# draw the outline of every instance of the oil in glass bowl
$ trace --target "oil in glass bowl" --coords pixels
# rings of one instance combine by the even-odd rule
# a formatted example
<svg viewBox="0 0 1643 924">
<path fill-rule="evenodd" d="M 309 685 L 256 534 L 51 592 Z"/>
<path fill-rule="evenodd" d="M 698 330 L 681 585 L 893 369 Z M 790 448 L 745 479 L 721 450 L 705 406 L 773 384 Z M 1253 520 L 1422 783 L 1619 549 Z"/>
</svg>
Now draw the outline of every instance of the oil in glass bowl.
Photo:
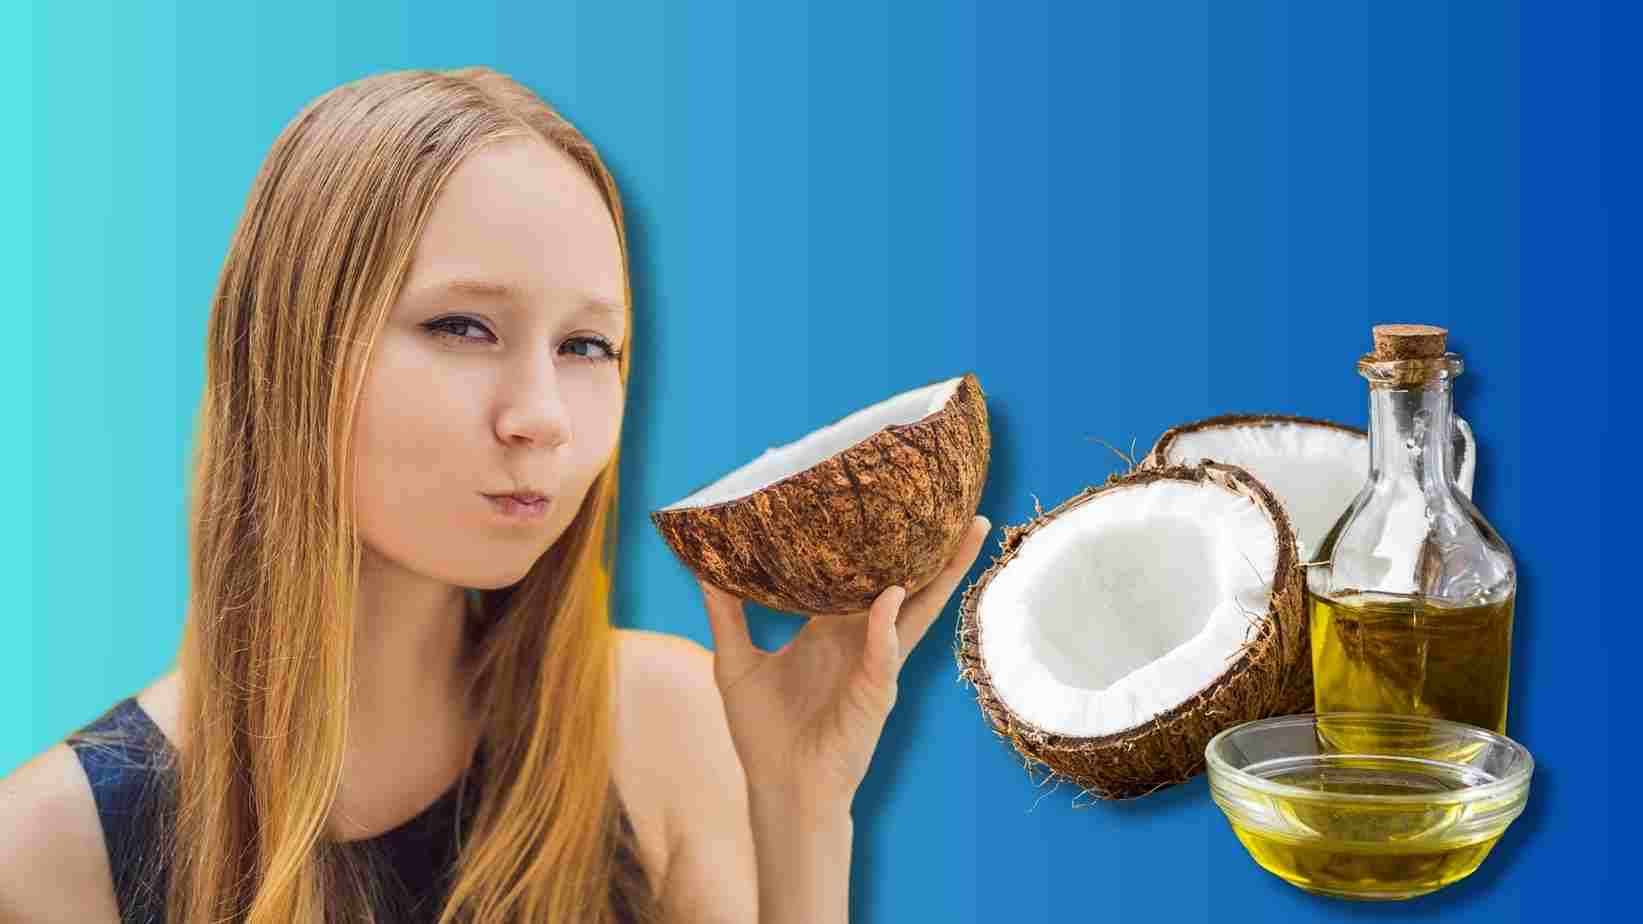
<svg viewBox="0 0 1643 924">
<path fill-rule="evenodd" d="M 1475 872 L 1524 805 L 1533 761 L 1527 751 L 1511 739 L 1474 726 L 1426 717 L 1359 714 L 1285 716 L 1248 723 L 1217 735 L 1206 749 L 1211 789 L 1237 836 L 1260 866 L 1298 887 L 1319 894 L 1356 899 L 1405 899 L 1433 891 Z M 1383 753 L 1353 753 L 1336 747 L 1340 740 L 1393 742 Z"/>
</svg>

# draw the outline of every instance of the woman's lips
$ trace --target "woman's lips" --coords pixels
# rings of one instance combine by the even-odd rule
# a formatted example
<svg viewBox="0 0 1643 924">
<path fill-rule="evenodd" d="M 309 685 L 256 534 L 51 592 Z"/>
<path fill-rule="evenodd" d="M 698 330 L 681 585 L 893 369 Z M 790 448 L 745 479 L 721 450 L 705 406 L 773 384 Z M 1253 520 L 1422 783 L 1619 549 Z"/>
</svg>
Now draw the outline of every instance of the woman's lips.
<svg viewBox="0 0 1643 924">
<path fill-rule="evenodd" d="M 483 495 L 497 513 L 509 518 L 524 521 L 533 521 L 543 519 L 551 502 L 551 497 L 542 497 L 528 502 L 514 495 Z"/>
</svg>

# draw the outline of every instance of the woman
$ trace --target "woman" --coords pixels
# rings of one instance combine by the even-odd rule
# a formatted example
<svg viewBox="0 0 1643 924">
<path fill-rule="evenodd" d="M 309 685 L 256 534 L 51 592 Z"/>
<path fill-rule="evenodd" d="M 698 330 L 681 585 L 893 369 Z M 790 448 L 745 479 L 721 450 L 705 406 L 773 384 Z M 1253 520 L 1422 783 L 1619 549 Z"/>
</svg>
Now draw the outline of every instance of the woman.
<svg viewBox="0 0 1643 924">
<path fill-rule="evenodd" d="M 617 188 L 591 145 L 528 90 L 488 69 L 383 74 L 337 88 L 309 105 L 278 137 L 253 186 L 213 301 L 191 511 L 191 600 L 177 669 L 0 783 L 0 921 L 174 921 L 845 921 L 853 796 L 895 696 L 897 671 L 977 555 L 987 524 L 979 517 L 943 574 L 912 599 L 890 587 L 865 614 L 812 621 L 778 653 L 750 643 L 739 600 L 703 586 L 716 656 L 685 640 L 610 627 L 607 594 L 621 417 L 633 349 L 626 245 Z M 546 498 L 530 505 L 501 497 L 534 490 Z"/>
</svg>

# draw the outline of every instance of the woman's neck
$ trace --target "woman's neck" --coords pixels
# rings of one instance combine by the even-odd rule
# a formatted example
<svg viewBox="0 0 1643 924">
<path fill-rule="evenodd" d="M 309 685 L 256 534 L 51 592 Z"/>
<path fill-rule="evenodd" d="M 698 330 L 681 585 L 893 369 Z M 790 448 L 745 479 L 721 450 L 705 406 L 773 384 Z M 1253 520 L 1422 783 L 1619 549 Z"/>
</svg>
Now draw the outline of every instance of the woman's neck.
<svg viewBox="0 0 1643 924">
<path fill-rule="evenodd" d="M 465 601 L 463 588 L 441 584 L 379 562 L 363 567 L 357 606 L 353 679 L 343 780 L 329 833 L 345 840 L 382 833 L 415 816 L 454 783 L 471 759 L 479 731 L 478 716 L 462 696 L 467 681 L 463 656 Z"/>
<path fill-rule="evenodd" d="M 392 566 L 363 568 L 355 612 L 354 677 L 354 714 L 372 716 L 402 714 L 407 706 L 455 704 L 464 683 L 463 647 L 465 624 L 465 592 L 461 588 L 413 575 Z"/>
</svg>

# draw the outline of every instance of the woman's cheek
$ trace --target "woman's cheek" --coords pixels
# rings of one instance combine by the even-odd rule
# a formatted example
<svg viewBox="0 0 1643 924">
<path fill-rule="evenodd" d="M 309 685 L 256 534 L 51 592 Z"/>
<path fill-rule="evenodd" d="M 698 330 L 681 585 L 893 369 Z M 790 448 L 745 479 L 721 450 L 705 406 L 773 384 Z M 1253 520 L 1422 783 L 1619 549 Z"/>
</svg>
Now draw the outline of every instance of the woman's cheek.
<svg viewBox="0 0 1643 924">
<path fill-rule="evenodd" d="M 624 394 L 619 380 L 613 370 L 598 370 L 601 374 L 598 379 L 579 384 L 581 393 L 575 405 L 576 431 L 578 439 L 577 464 L 585 480 L 590 482 L 606 465 L 617 446 L 622 420 Z"/>
</svg>

